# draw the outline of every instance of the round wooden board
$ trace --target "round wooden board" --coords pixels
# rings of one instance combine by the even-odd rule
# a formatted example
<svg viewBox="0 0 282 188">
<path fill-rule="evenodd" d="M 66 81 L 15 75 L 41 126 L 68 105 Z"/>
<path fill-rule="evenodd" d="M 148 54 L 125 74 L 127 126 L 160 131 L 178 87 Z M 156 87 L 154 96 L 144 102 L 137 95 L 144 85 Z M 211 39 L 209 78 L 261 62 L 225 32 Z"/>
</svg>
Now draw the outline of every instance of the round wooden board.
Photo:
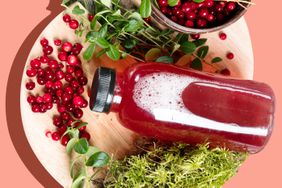
<svg viewBox="0 0 282 188">
<path fill-rule="evenodd" d="M 69 169 L 70 157 L 65 153 L 65 148 L 58 142 L 51 141 L 53 140 L 45 136 L 45 132 L 49 130 L 52 131 L 56 129 L 52 124 L 52 117 L 59 112 L 54 109 L 44 114 L 36 114 L 32 112 L 30 107 L 26 100 L 29 93 L 38 93 L 42 88 L 29 92 L 25 89 L 25 83 L 30 79 L 26 76 L 25 72 L 29 65 L 30 60 L 37 57 L 41 54 L 41 47 L 39 41 L 44 36 L 53 44 L 52 40 L 56 38 L 65 39 L 74 42 L 82 42 L 68 27 L 62 20 L 62 13 L 48 25 L 36 42 L 31 50 L 27 60 L 25 70 L 23 70 L 23 75 L 21 89 L 21 112 L 24 130 L 28 140 L 34 152 L 42 164 L 53 177 L 64 187 L 69 187 L 71 182 L 69 174 Z M 217 33 L 206 34 L 201 36 L 208 38 L 208 43 L 210 47 L 211 55 L 224 57 L 229 50 L 235 54 L 235 58 L 231 61 L 224 58 L 225 64 L 231 71 L 233 76 L 251 80 L 253 76 L 253 65 L 254 67 L 252 48 L 247 26 L 243 18 L 230 27 L 224 30 L 228 37 L 225 41 L 220 40 Z M 91 135 L 91 143 L 103 150 L 117 157 L 122 157 L 132 148 L 133 133 L 120 125 L 117 120 L 115 114 L 99 114 L 91 112 L 89 109 L 84 109 L 83 121 L 90 123 L 87 128 Z M 93 76 L 96 66 L 100 64 L 116 66 L 119 63 L 125 67 L 129 61 L 120 62 L 113 62 L 103 56 L 102 58 L 89 63 L 83 62 L 83 67 L 89 79 L 88 86 L 90 87 Z M 56 54 L 56 50 L 54 50 L 54 54 L 54 58 Z M 86 92 L 84 96 L 88 99 Z"/>
</svg>

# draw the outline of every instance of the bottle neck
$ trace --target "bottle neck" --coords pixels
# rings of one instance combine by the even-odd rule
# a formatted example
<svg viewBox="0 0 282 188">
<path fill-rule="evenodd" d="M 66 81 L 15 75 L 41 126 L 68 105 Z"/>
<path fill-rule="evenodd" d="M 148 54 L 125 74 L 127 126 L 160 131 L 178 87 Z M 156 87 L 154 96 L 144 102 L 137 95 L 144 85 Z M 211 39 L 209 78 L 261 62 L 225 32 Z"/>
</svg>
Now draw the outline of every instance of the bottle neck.
<svg viewBox="0 0 282 188">
<path fill-rule="evenodd" d="M 114 90 L 114 92 L 111 105 L 110 110 L 110 112 L 119 112 L 120 108 L 121 101 L 122 101 L 123 85 L 123 77 L 121 73 L 117 73 L 116 76 Z"/>
</svg>

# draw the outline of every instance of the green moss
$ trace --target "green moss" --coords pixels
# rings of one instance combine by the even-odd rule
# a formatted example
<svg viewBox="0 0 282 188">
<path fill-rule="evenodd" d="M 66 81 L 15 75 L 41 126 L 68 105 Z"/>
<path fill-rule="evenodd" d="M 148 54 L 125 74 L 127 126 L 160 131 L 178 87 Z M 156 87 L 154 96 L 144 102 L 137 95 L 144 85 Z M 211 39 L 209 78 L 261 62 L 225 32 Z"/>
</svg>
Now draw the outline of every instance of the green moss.
<svg viewBox="0 0 282 188">
<path fill-rule="evenodd" d="M 105 181 L 105 187 L 112 188 L 195 188 L 213 188 L 220 187 L 228 180 L 235 175 L 239 167 L 244 161 L 246 158 L 246 154 L 228 151 L 224 149 L 209 149 L 207 145 L 193 146 L 195 147 L 183 144 L 174 144 L 169 146 L 162 144 L 154 143 L 153 147 L 146 148 L 146 151 L 141 154 L 129 156 L 122 161 L 114 161 L 110 168 L 109 174 Z"/>
</svg>

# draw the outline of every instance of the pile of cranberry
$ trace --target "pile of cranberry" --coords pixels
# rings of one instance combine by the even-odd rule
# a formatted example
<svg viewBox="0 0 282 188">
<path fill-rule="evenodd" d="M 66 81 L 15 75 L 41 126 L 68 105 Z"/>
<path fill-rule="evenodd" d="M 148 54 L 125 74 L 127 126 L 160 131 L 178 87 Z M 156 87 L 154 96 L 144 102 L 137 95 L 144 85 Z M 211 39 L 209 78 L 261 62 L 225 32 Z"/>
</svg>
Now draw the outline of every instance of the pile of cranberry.
<svg viewBox="0 0 282 188">
<path fill-rule="evenodd" d="M 59 115 L 53 117 L 53 123 L 57 130 L 51 134 L 53 140 L 60 140 L 61 136 L 66 132 L 68 126 L 72 126 L 73 122 L 82 118 L 83 114 L 82 108 L 86 108 L 88 104 L 87 100 L 82 95 L 84 92 L 84 88 L 87 84 L 88 80 L 84 73 L 78 56 L 80 53 L 83 47 L 80 43 L 73 44 L 67 41 L 63 43 L 58 39 L 54 40 L 54 44 L 59 48 L 58 57 L 59 62 L 51 56 L 53 52 L 53 48 L 47 39 L 43 38 L 40 42 L 42 46 L 43 55 L 30 61 L 30 67 L 27 69 L 26 74 L 29 78 L 29 80 L 26 84 L 26 89 L 32 91 L 36 85 L 35 81 L 41 87 L 44 94 L 43 95 L 35 94 L 37 95 L 29 94 L 27 100 L 30 105 L 33 112 L 36 113 L 44 113 L 56 106 Z M 79 129 L 81 138 L 90 139 L 90 134 L 85 130 L 86 126 Z M 70 139 L 68 135 L 63 136 L 61 142 L 65 147 Z M 78 122 L 73 126 L 77 126 L 82 122 Z"/>
<path fill-rule="evenodd" d="M 224 23 L 230 19 L 235 14 L 239 7 L 237 3 L 230 1 L 231 2 L 223 1 L 205 0 L 201 3 L 197 3 L 192 0 L 180 0 L 176 6 L 172 7 L 168 6 L 168 0 L 157 0 L 160 9 L 162 13 L 175 22 L 181 25 L 192 28 L 208 28 L 220 25 Z"/>
</svg>

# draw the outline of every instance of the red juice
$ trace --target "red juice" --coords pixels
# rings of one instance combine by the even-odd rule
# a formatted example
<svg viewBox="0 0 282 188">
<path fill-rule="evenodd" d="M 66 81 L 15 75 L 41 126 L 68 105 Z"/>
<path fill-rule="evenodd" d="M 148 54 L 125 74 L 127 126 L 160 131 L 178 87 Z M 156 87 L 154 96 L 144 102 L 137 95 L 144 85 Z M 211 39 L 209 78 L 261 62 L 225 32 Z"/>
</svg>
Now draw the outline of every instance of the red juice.
<svg viewBox="0 0 282 188">
<path fill-rule="evenodd" d="M 231 150 L 255 153 L 261 150 L 267 142 L 272 132 L 274 115 L 274 95 L 272 90 L 269 86 L 265 84 L 247 80 L 232 79 L 208 73 L 199 72 L 194 70 L 181 68 L 171 65 L 156 63 L 147 63 L 145 64 L 137 64 L 130 67 L 122 73 L 116 73 L 113 69 L 101 68 L 97 69 L 92 86 L 92 91 L 90 101 L 90 106 L 92 110 L 99 112 L 117 112 L 119 119 L 123 126 L 140 134 L 145 136 L 157 138 L 161 140 L 197 144 L 209 142 L 211 147 L 225 147 Z"/>
</svg>

